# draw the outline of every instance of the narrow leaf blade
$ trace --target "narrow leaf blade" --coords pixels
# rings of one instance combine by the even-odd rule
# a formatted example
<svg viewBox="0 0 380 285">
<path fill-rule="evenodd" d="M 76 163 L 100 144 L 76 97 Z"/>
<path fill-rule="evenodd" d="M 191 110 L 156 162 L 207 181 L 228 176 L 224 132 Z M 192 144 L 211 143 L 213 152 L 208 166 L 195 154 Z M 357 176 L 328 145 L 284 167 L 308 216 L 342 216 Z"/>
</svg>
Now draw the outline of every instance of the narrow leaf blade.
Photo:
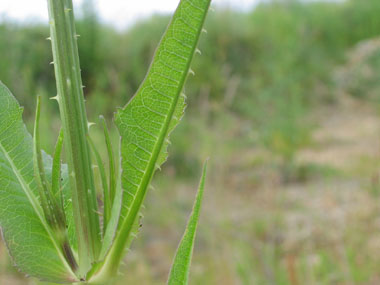
<svg viewBox="0 0 380 285">
<path fill-rule="evenodd" d="M 36 109 L 34 130 L 33 137 L 33 157 L 35 178 L 37 182 L 39 191 L 39 195 L 41 203 L 40 203 L 42 207 L 45 217 L 51 227 L 54 223 L 53 214 L 52 203 L 49 203 L 49 193 L 42 156 L 42 152 L 40 146 L 39 133 L 39 127 L 41 108 L 40 104 L 41 99 L 39 95 L 37 98 Z"/>
<path fill-rule="evenodd" d="M 114 240 L 117 231 L 117 227 L 119 219 L 122 197 L 122 191 L 120 183 L 117 184 L 115 193 L 114 202 L 111 209 L 110 216 L 107 226 L 105 230 L 103 239 L 102 244 L 101 252 L 100 253 L 99 260 L 103 260 L 108 252 Z"/>
<path fill-rule="evenodd" d="M 109 192 L 109 188 L 107 183 L 107 179 L 106 175 L 105 170 L 101 156 L 94 143 L 88 134 L 87 136 L 87 140 L 95 156 L 99 171 L 103 190 L 104 213 L 103 216 L 103 233 L 106 230 L 111 213 L 111 205 Z"/>
<path fill-rule="evenodd" d="M 189 219 L 186 229 L 178 248 L 176 254 L 170 273 L 168 283 L 169 285 L 173 285 L 188 284 L 188 279 L 194 245 L 196 233 L 200 212 L 204 190 L 205 181 L 207 169 L 207 161 L 203 167 L 203 171 L 197 195 L 190 218 Z"/>
<path fill-rule="evenodd" d="M 110 136 L 104 116 L 100 116 L 100 120 L 102 124 L 104 132 L 105 139 L 107 150 L 109 161 L 109 199 L 112 206 L 115 196 L 117 182 L 116 179 L 115 160 L 114 157 L 113 149 L 111 141 Z"/>
</svg>

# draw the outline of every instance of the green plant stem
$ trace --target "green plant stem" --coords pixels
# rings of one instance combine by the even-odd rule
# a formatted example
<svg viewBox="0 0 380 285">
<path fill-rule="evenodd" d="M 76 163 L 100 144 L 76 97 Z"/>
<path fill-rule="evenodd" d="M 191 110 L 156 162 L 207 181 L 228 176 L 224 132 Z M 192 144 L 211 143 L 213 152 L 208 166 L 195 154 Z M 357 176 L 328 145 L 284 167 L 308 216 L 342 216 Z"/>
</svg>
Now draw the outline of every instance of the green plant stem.
<svg viewBox="0 0 380 285">
<path fill-rule="evenodd" d="M 99 218 L 97 214 L 97 204 L 95 188 L 89 148 L 86 138 L 88 131 L 88 125 L 85 108 L 77 44 L 77 37 L 75 29 L 72 0 L 48 0 L 48 4 L 50 21 L 50 28 L 54 62 L 55 72 L 58 94 L 56 98 L 58 100 L 64 135 L 64 142 L 66 155 L 68 162 L 72 192 L 73 210 L 78 240 L 79 272 L 80 276 L 84 277 L 93 262 L 97 260 L 101 245 L 101 234 L 99 222 Z"/>
</svg>

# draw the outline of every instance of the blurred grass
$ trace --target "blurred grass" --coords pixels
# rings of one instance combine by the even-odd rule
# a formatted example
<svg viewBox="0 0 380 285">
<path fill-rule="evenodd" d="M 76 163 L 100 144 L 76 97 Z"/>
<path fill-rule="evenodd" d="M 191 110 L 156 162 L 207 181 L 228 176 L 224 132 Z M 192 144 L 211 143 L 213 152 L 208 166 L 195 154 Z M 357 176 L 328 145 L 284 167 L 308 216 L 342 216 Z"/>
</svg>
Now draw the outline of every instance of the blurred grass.
<svg viewBox="0 0 380 285">
<path fill-rule="evenodd" d="M 219 10 L 210 14 L 206 24 L 207 34 L 203 36 L 199 47 L 203 54 L 194 58 L 195 77 L 190 76 L 186 89 L 189 107 L 183 121 L 173 135 L 169 159 L 153 182 L 153 188 L 147 198 L 142 230 L 127 259 L 119 284 L 164 284 L 194 197 L 203 159 L 211 157 L 210 171 L 191 276 L 191 284 L 379 284 L 380 248 L 379 215 L 380 171 L 380 120 L 379 116 L 380 64 L 380 1 L 352 0 L 341 3 L 282 1 L 270 1 L 246 12 Z M 166 16 L 156 16 L 137 23 L 128 31 L 118 31 L 100 22 L 96 13 L 91 7 L 91 1 L 86 1 L 78 18 L 79 44 L 89 119 L 96 122 L 100 113 L 108 118 L 112 136 L 117 146 L 117 130 L 110 124 L 115 108 L 125 104 L 138 87 L 145 74 L 156 46 L 169 20 Z M 60 125 L 57 104 L 47 99 L 56 93 L 47 29 L 44 25 L 23 25 L 3 20 L 0 24 L 0 80 L 7 84 L 25 108 L 24 117 L 31 131 L 36 94 L 43 95 L 43 147 L 51 154 Z M 26 279 L 11 266 L 3 245 L 0 249 L 0 284 L 36 284 L 36 280 Z M 90 132 L 106 158 L 105 147 L 100 127 L 94 126 Z"/>
</svg>

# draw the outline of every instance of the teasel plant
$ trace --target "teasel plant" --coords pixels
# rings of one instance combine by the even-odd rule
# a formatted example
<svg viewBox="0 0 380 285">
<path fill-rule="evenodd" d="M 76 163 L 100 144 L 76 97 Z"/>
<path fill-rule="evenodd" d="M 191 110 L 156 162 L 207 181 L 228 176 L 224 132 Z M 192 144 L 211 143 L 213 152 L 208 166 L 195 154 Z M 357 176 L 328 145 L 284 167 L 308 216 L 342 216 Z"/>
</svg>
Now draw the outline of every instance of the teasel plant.
<svg viewBox="0 0 380 285">
<path fill-rule="evenodd" d="M 105 119 L 101 116 L 99 120 L 104 133 L 109 163 L 103 162 L 97 146 L 90 137 L 85 105 L 78 50 L 78 36 L 76 32 L 72 0 L 48 0 L 50 34 L 57 91 L 57 95 L 53 97 L 58 103 L 61 120 L 61 127 L 53 156 L 41 150 L 40 133 L 40 121 L 43 117 L 41 97 L 37 97 L 37 105 L 33 135 L 29 134 L 22 120 L 23 109 L 5 85 L 0 83 L 0 227 L 9 253 L 14 263 L 21 272 L 44 281 L 62 283 L 111 284 L 117 275 L 121 263 L 139 228 L 142 206 L 154 174 L 166 160 L 170 134 L 182 118 L 185 107 L 184 85 L 189 72 L 193 56 L 198 51 L 197 46 L 210 5 L 210 0 L 181 0 L 156 51 L 146 77 L 132 99 L 115 113 L 114 122 L 120 134 L 120 145 L 116 156 Z M 203 195 L 207 164 L 206 160 L 193 209 L 183 237 L 178 247 L 168 279 L 168 284 L 187 284 L 196 231 Z M 102 207 L 98 205 L 96 184 L 94 180 L 94 163 L 98 167 L 101 179 Z M 61 163 L 64 156 L 67 163 Z"/>
</svg>

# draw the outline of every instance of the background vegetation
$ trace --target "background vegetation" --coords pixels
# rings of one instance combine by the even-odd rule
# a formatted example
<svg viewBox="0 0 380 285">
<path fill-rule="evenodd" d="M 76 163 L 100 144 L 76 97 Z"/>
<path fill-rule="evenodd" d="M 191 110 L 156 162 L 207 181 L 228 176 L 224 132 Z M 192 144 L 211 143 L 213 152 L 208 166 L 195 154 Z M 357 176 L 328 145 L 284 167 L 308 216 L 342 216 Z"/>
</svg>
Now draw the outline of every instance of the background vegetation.
<svg viewBox="0 0 380 285">
<path fill-rule="evenodd" d="M 271 1 L 245 12 L 218 9 L 215 13 L 210 12 L 206 25 L 208 35 L 203 35 L 199 48 L 203 54 L 196 56 L 193 66 L 196 76 L 190 76 L 186 88 L 188 107 L 185 118 L 173 135 L 169 160 L 155 179 L 146 203 L 142 232 L 133 246 L 119 284 L 160 284 L 164 283 L 194 197 L 202 161 L 210 155 L 210 169 L 190 284 L 380 284 L 380 171 L 380 119 L 379 114 L 380 90 L 380 2 L 373 0 L 348 0 L 342 3 L 321 2 Z M 116 107 L 123 106 L 134 93 L 144 76 L 156 46 L 169 20 L 167 16 L 156 16 L 137 23 L 127 31 L 118 31 L 102 23 L 88 0 L 82 8 L 78 22 L 80 56 L 88 110 L 90 120 L 96 122 L 98 114 L 104 114 L 110 121 Z M 25 108 L 24 119 L 31 125 L 33 121 L 36 95 L 43 95 L 43 147 L 51 153 L 60 125 L 57 105 L 48 99 L 56 94 L 50 46 L 46 39 L 49 29 L 44 25 L 24 25 L 3 20 L 0 24 L 0 78 L 12 91 Z M 26 279 L 12 267 L 4 248 L 0 245 L 0 284 L 35 284 L 34 280 Z M 99 127 L 93 127 L 92 132 L 95 140 L 104 147 Z"/>
</svg>

